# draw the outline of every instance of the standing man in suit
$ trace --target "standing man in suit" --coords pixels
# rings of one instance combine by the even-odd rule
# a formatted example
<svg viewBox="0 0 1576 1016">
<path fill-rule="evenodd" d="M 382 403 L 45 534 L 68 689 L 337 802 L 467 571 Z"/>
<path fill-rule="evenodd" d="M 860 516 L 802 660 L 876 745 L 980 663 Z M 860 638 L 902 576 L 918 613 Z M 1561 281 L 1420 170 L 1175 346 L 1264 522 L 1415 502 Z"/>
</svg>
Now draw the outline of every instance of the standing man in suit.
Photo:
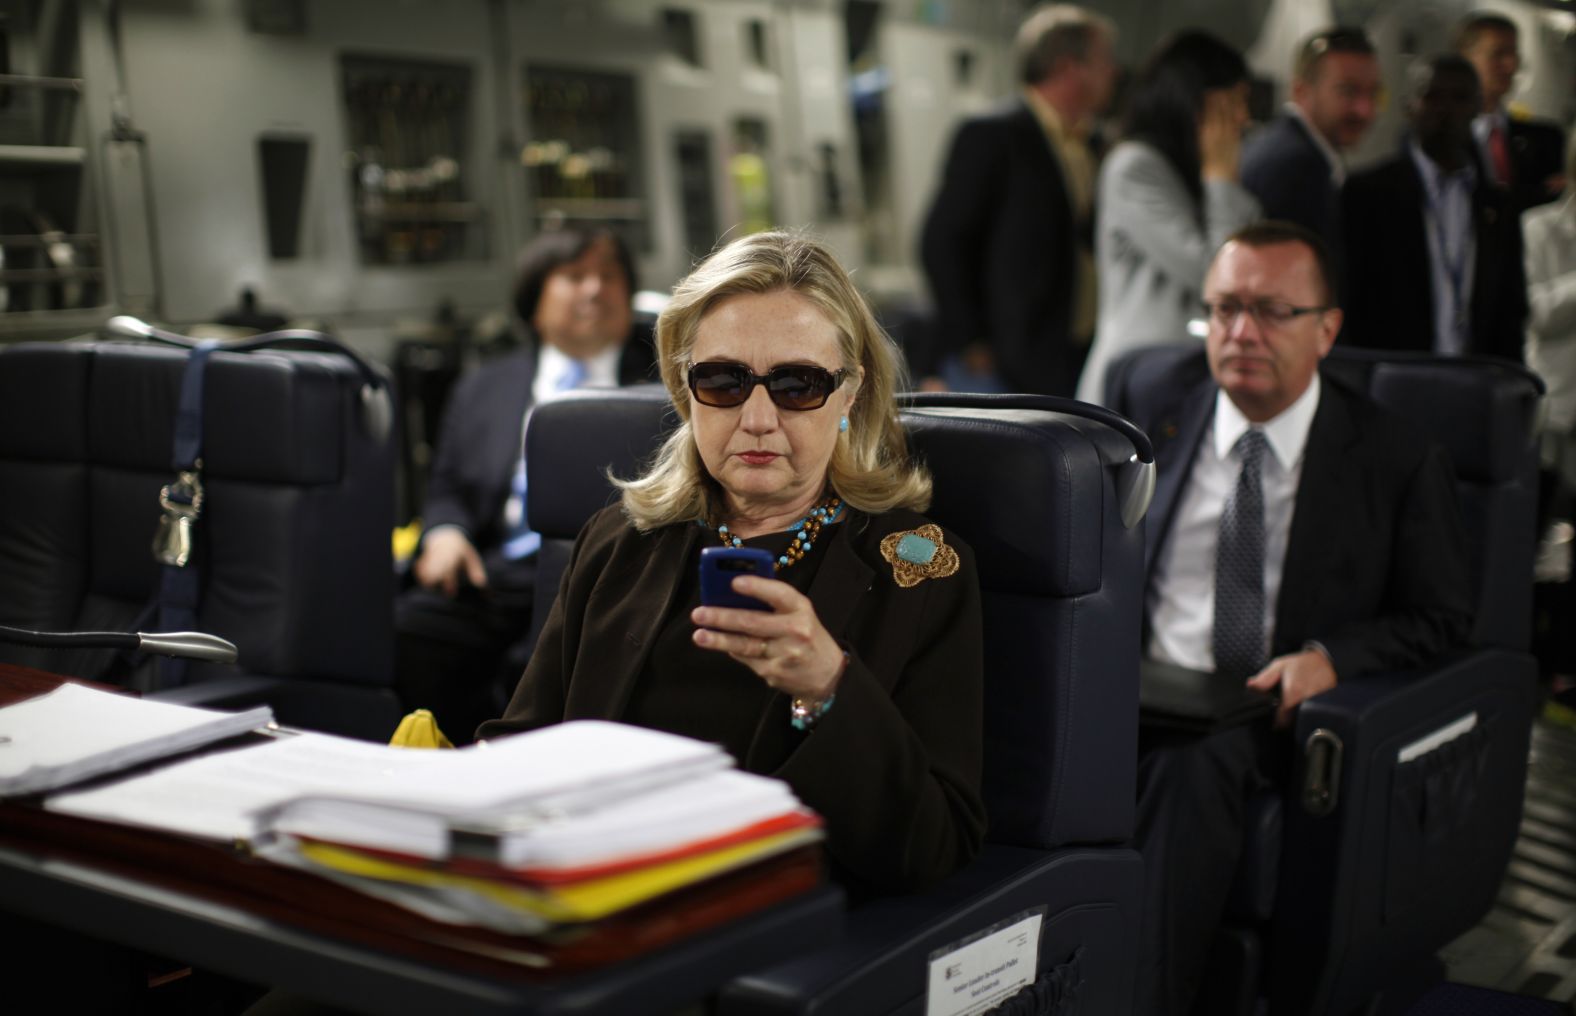
<svg viewBox="0 0 1576 1016">
<path fill-rule="evenodd" d="M 1464 544 L 1450 466 L 1406 424 L 1318 370 L 1342 326 L 1321 241 L 1300 226 L 1268 220 L 1240 231 L 1219 250 L 1204 283 L 1209 326 L 1205 352 L 1147 370 L 1140 359 L 1118 379 L 1119 409 L 1156 437 L 1157 491 L 1147 519 L 1146 657 L 1235 679 L 1279 697 L 1276 725 L 1285 725 L 1299 703 L 1342 682 L 1418 665 L 1466 638 L 1471 612 Z M 1184 1015 L 1191 1004 L 1232 883 L 1243 833 L 1244 807 L 1253 792 L 1281 781 L 1290 759 L 1287 739 L 1268 729 L 1246 725 L 1203 737 L 1141 731 L 1137 845 L 1145 860 L 1147 910 L 1137 1012 Z"/>
<path fill-rule="evenodd" d="M 1105 18 L 1072 5 L 1058 4 L 1036 9 L 1021 25 L 1015 45 L 1023 94 L 990 114 L 965 121 L 954 137 L 936 197 L 922 231 L 921 258 L 936 302 L 939 334 L 935 354 L 962 354 L 967 361 L 992 368 L 1009 391 L 1070 395 L 1095 325 L 1096 295 L 1092 250 L 1092 213 L 1096 159 L 1088 134 L 1092 119 L 1108 105 L 1116 72 L 1112 51 L 1115 27 Z M 916 373 L 929 373 L 928 365 L 917 365 Z"/>
<path fill-rule="evenodd" d="M 1480 12 L 1468 15 L 1456 29 L 1455 51 L 1470 62 L 1479 76 L 1482 92 L 1480 112 L 1473 124 L 1473 135 L 1480 149 L 1483 165 L 1498 185 L 1510 191 L 1516 212 L 1557 199 L 1567 183 L 1563 171 L 1564 131 L 1552 121 L 1532 119 L 1522 112 L 1511 113 L 1505 103 L 1521 65 L 1516 23 L 1498 13 Z"/>
<path fill-rule="evenodd" d="M 1476 73 L 1466 59 L 1452 54 L 1433 57 L 1417 74 L 1409 110 L 1411 130 L 1397 158 L 1350 178 L 1343 193 L 1344 227 L 1347 243 L 1346 342 L 1360 346 L 1437 352 L 1443 355 L 1483 354 L 1521 361 L 1527 302 L 1520 220 L 1507 192 L 1484 177 L 1470 128 L 1481 102 Z"/>
<path fill-rule="evenodd" d="M 1344 257 L 1341 239 L 1340 192 L 1347 175 L 1342 153 L 1360 143 L 1377 115 L 1381 82 L 1380 65 L 1372 44 L 1362 29 L 1337 27 L 1311 35 L 1300 48 L 1294 68 L 1291 99 L 1277 118 L 1245 141 L 1241 169 L 1243 185 L 1259 199 L 1265 218 L 1295 222 L 1320 236 L 1340 264 Z"/>
<path fill-rule="evenodd" d="M 406 708 L 430 708 L 449 735 L 467 739 L 481 722 L 500 714 L 505 684 L 512 684 L 520 668 L 508 669 L 508 650 L 528 633 L 539 538 L 525 519 L 524 427 L 531 407 L 577 387 L 609 387 L 652 378 L 654 358 L 648 339 L 632 337 L 633 260 L 622 240 L 609 230 L 571 228 L 543 233 L 522 253 L 513 306 L 530 340 L 519 350 L 485 364 L 459 381 L 447 405 L 423 513 L 424 530 L 412 570 L 416 585 L 397 602 L 396 685 Z"/>
</svg>

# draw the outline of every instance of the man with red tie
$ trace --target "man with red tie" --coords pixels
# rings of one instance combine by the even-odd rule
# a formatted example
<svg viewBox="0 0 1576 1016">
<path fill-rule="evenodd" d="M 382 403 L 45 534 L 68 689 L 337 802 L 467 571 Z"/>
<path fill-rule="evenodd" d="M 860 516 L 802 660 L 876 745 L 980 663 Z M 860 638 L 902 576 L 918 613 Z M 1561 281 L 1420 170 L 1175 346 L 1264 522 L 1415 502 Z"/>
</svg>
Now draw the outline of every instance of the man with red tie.
<svg viewBox="0 0 1576 1016">
<path fill-rule="evenodd" d="M 1520 222 L 1510 192 L 1492 183 L 1475 150 L 1471 124 L 1481 104 L 1478 77 L 1469 62 L 1457 54 L 1441 54 L 1416 67 L 1408 110 L 1410 131 L 1396 157 L 1349 178 L 1343 192 L 1343 228 L 1347 243 L 1344 344 L 1372 348 L 1430 351 L 1444 355 L 1485 355 L 1521 361 L 1527 301 Z"/>
<path fill-rule="evenodd" d="M 1510 191 L 1518 212 L 1556 199 L 1565 187 L 1563 168 L 1564 131 L 1552 121 L 1533 119 L 1521 112 L 1508 112 L 1505 103 L 1521 65 L 1516 24 L 1499 13 L 1480 12 L 1468 15 L 1457 28 L 1455 46 L 1457 53 L 1467 59 L 1478 73 L 1482 94 L 1482 111 L 1472 125 L 1485 168 L 1500 186 Z"/>
</svg>

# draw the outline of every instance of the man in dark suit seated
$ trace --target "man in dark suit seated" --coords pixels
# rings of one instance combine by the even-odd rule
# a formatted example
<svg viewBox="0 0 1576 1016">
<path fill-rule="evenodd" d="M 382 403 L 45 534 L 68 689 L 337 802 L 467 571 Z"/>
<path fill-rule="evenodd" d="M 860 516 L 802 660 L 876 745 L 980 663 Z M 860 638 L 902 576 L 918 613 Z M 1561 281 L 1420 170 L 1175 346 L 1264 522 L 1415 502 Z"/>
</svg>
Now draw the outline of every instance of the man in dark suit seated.
<svg viewBox="0 0 1576 1016">
<path fill-rule="evenodd" d="M 1476 73 L 1464 58 L 1451 54 L 1433 57 L 1416 75 L 1409 109 L 1411 132 L 1397 157 L 1348 180 L 1343 194 L 1344 228 L 1347 245 L 1346 327 L 1343 342 L 1367 347 L 1433 351 L 1445 355 L 1481 354 L 1521 361 L 1528 304 L 1520 220 L 1507 192 L 1485 177 L 1471 134 L 1471 123 L 1481 103 Z"/>
<path fill-rule="evenodd" d="M 1456 27 L 1455 50 L 1475 67 L 1482 89 L 1481 111 L 1473 123 L 1473 134 L 1481 150 L 1483 165 L 1499 185 L 1510 191 L 1516 212 L 1557 199 L 1567 183 L 1563 172 L 1564 132 L 1554 121 L 1534 119 L 1521 110 L 1510 111 L 1505 102 L 1521 65 L 1518 27 L 1506 16 L 1490 12 L 1477 12 L 1469 15 Z"/>
<path fill-rule="evenodd" d="M 523 252 L 514 295 L 515 310 L 530 340 L 519 350 L 486 363 L 459 381 L 448 402 L 422 515 L 424 530 L 412 571 L 416 586 L 401 596 L 397 606 L 396 685 L 406 708 L 431 708 L 446 734 L 465 741 L 480 723 L 499 714 L 507 687 L 519 676 L 507 652 L 524 637 L 530 624 L 536 553 L 541 541 L 525 519 L 524 425 L 532 406 L 573 388 L 622 385 L 653 378 L 654 357 L 648 337 L 632 337 L 633 262 L 625 243 L 608 230 L 566 229 L 543 233 Z"/>
<path fill-rule="evenodd" d="M 923 228 L 920 256 L 936 303 L 938 336 L 933 355 L 958 354 L 986 377 L 993 371 L 1006 390 L 1070 396 L 1095 327 L 1096 294 L 1092 248 L 1092 212 L 1097 162 L 1088 137 L 1090 122 L 1109 102 L 1116 69 L 1112 54 L 1114 27 L 1104 18 L 1066 3 L 1036 9 L 1020 28 L 1016 45 L 1023 94 L 991 113 L 965 121 L 955 134 L 936 196 Z M 929 374 L 936 364 L 916 363 L 916 374 Z"/>
<path fill-rule="evenodd" d="M 1296 222 L 1320 236 L 1339 263 L 1344 255 L 1340 235 L 1340 190 L 1347 175 L 1342 153 L 1358 145 L 1372 125 L 1378 110 L 1382 74 L 1373 45 L 1361 29 L 1339 27 L 1319 32 L 1307 39 L 1299 50 L 1293 75 L 1291 98 L 1281 114 L 1245 142 L 1241 165 L 1242 184 L 1259 199 L 1265 218 Z"/>
<path fill-rule="evenodd" d="M 1209 325 L 1206 357 L 1186 360 L 1163 376 L 1132 377 L 1127 407 L 1154 440 L 1159 484 L 1148 517 L 1145 653 L 1150 658 L 1236 680 L 1279 698 L 1276 726 L 1284 726 L 1299 703 L 1342 682 L 1418 665 L 1465 639 L 1471 615 L 1465 547 L 1447 459 L 1403 422 L 1318 370 L 1342 326 L 1342 310 L 1333 304 L 1327 256 L 1316 236 L 1292 224 L 1266 221 L 1241 230 L 1219 250 L 1204 283 Z M 1262 726 L 1242 726 L 1203 736 L 1142 729 L 1136 845 L 1145 859 L 1147 906 L 1138 1013 L 1186 1014 L 1229 893 L 1242 841 L 1245 803 L 1256 791 L 1282 783 L 1291 748 L 1285 736 Z"/>
</svg>

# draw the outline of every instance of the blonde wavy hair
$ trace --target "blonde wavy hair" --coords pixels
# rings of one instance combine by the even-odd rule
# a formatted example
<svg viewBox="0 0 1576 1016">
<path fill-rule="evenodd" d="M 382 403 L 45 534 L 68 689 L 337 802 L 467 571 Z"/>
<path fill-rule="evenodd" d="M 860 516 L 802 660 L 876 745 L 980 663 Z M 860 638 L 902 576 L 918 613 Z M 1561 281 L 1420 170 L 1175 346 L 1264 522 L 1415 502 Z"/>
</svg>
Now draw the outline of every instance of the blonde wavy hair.
<svg viewBox="0 0 1576 1016">
<path fill-rule="evenodd" d="M 910 458 L 906 435 L 897 417 L 896 392 L 908 385 L 900 352 L 876 322 L 865 300 L 827 247 L 807 234 L 775 230 L 744 236 L 713 252 L 680 283 L 656 325 L 656 345 L 661 379 L 682 422 L 665 441 L 645 475 L 627 481 L 609 477 L 622 492 L 622 510 L 638 530 L 723 517 L 722 489 L 706 470 L 693 437 L 687 372 L 700 321 L 723 300 L 739 295 L 791 291 L 811 301 L 837 330 L 842 366 L 853 376 L 862 367 L 863 381 L 848 414 L 849 426 L 835 444 L 828 471 L 828 485 L 848 506 L 872 514 L 903 507 L 922 512 L 929 504 L 932 486 L 929 472 Z"/>
</svg>

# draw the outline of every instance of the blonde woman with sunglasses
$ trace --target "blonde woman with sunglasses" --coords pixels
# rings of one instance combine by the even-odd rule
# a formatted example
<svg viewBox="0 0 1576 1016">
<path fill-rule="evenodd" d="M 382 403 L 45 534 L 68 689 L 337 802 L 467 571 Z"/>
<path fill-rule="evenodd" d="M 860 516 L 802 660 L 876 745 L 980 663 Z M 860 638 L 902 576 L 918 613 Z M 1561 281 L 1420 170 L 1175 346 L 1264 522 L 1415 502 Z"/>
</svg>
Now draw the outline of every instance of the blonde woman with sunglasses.
<svg viewBox="0 0 1576 1016">
<path fill-rule="evenodd" d="M 798 233 L 767 232 L 741 238 L 714 253 L 681 282 L 656 327 L 661 377 L 681 421 L 646 474 L 620 483 L 622 502 L 594 516 L 582 531 L 538 645 L 504 718 L 482 726 L 481 736 L 495 736 L 573 718 L 614 719 L 720 742 L 747 770 L 779 776 L 824 818 L 834 873 L 858 891 L 904 891 L 934 881 L 959 867 L 977 852 L 985 826 L 980 796 L 982 635 L 978 584 L 969 548 L 919 514 L 930 502 L 930 476 L 909 455 L 894 398 L 903 374 L 897 351 L 840 265 L 822 244 Z M 773 578 L 741 574 L 731 587 L 764 610 L 701 605 L 699 562 L 703 548 L 719 546 L 764 548 L 776 563 Z"/>
</svg>

